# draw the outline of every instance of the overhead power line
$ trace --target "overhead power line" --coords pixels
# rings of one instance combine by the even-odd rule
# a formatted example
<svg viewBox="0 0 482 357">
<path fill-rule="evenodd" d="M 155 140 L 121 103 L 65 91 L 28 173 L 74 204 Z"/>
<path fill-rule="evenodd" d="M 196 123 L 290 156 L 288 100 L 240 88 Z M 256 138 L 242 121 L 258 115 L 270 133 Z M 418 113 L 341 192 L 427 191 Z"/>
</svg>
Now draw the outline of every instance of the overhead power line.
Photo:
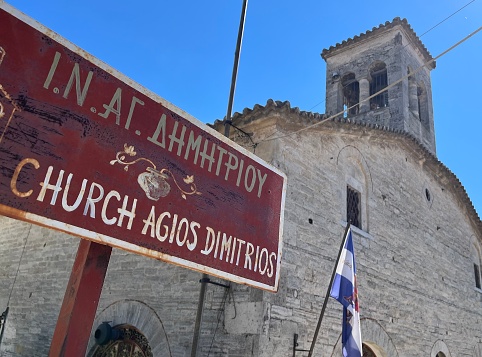
<svg viewBox="0 0 482 357">
<path fill-rule="evenodd" d="M 419 37 L 421 37 L 428 33 L 452 17 L 456 14 L 461 11 L 465 8 L 477 0 L 473 0 L 463 6 L 453 13 L 435 25 L 420 35 Z"/>
</svg>

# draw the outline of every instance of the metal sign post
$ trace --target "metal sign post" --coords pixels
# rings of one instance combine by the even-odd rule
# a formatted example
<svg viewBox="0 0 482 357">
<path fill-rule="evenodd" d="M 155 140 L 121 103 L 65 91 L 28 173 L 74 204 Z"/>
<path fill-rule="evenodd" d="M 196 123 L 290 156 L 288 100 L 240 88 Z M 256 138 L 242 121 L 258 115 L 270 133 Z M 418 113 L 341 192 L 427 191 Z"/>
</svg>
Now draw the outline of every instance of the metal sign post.
<svg viewBox="0 0 482 357">
<path fill-rule="evenodd" d="M 84 356 L 86 352 L 91 330 L 101 293 L 103 284 L 109 261 L 112 249 L 112 247 L 85 240 L 81 240 L 61 308 L 49 351 L 49 357 L 70 356 Z"/>
</svg>

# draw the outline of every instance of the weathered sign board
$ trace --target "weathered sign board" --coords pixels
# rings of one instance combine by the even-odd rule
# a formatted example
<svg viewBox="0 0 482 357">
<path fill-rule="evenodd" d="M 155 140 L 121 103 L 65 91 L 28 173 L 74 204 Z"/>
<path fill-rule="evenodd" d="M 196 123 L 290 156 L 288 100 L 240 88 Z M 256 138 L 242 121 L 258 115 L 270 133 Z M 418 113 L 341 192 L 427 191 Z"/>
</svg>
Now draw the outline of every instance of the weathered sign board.
<svg viewBox="0 0 482 357">
<path fill-rule="evenodd" d="M 181 110 L 147 90 L 0 0 L 0 214 L 64 231 L 86 239 L 270 291 L 276 291 L 278 286 L 282 245 L 282 230 L 286 177 L 277 170 Z"/>
</svg>

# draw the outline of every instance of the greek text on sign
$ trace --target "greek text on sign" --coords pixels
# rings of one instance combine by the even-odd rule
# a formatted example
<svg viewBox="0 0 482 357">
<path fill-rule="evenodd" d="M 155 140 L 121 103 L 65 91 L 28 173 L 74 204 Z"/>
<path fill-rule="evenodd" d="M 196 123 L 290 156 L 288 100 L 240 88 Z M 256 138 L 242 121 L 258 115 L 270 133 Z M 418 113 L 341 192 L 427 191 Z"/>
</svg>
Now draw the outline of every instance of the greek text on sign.
<svg viewBox="0 0 482 357">
<path fill-rule="evenodd" d="M 284 175 L 171 104 L 143 88 L 6 4 L 0 2 L 0 213 L 74 234 L 81 237 L 262 289 L 276 291 L 278 286 L 281 254 L 283 210 L 286 180 Z"/>
</svg>

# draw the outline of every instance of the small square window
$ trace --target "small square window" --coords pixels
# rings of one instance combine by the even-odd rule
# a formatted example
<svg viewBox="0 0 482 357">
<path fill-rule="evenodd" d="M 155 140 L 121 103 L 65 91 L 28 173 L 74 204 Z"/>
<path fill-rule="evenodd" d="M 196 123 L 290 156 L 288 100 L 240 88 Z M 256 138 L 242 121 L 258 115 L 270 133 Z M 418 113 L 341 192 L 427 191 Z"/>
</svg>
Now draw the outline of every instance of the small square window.
<svg viewBox="0 0 482 357">
<path fill-rule="evenodd" d="M 360 193 L 347 185 L 347 222 L 361 229 L 361 216 Z"/>
</svg>

